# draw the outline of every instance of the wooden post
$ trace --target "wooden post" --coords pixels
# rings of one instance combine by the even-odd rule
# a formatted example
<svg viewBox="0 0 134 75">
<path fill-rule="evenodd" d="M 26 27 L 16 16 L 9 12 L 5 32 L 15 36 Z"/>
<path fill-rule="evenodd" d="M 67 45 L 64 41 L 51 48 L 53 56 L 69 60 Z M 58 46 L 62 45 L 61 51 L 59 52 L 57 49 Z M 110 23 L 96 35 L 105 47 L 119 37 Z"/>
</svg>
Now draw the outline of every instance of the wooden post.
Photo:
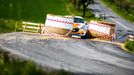
<svg viewBox="0 0 134 75">
<path fill-rule="evenodd" d="M 42 28 L 41 23 L 39 23 L 39 32 L 41 35 Z"/>
<path fill-rule="evenodd" d="M 44 24 L 42 25 L 41 26 L 41 34 L 44 34 L 45 30 L 44 28 Z"/>
<path fill-rule="evenodd" d="M 27 23 L 26 21 L 25 26 L 23 30 L 24 33 L 27 27 Z"/>
<path fill-rule="evenodd" d="M 17 29 L 17 23 L 16 21 L 15 28 L 15 33 Z"/>
</svg>

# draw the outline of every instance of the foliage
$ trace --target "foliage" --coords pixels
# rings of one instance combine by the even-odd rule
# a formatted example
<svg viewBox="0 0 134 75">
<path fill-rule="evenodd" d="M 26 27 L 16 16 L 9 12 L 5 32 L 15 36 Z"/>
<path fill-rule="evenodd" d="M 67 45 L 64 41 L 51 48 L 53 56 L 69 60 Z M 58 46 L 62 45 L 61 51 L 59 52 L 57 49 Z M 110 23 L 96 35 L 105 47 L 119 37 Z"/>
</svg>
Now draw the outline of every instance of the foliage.
<svg viewBox="0 0 134 75">
<path fill-rule="evenodd" d="M 74 4 L 68 2 L 67 4 L 66 2 L 67 7 L 72 15 L 83 16 L 83 9 L 80 7 L 78 11 L 76 7 L 74 7 Z M 94 15 L 93 15 L 89 9 L 86 9 L 86 13 L 84 19 L 88 21 L 95 19 Z"/>
<path fill-rule="evenodd" d="M 4 19 L 0 19 L 0 34 L 2 32 L 6 33 L 4 32 L 10 32 L 16 29 L 15 28 L 15 27 L 13 23 L 15 22 L 13 21 L 8 21 Z"/>
<path fill-rule="evenodd" d="M 129 50 L 134 52 L 134 41 L 128 41 L 125 43 L 125 47 Z"/>
<path fill-rule="evenodd" d="M 5 33 L 12 32 L 16 30 L 16 31 L 20 31 L 18 30 L 15 29 L 22 28 L 21 26 L 21 22 L 20 21 L 12 20 L 13 19 L 8 20 L 1 18 L 0 19 L 0 33 Z"/>
<path fill-rule="evenodd" d="M 69 2 L 73 4 L 75 8 L 79 11 L 82 5 L 83 11 L 83 15 L 81 16 L 85 17 L 87 5 L 88 6 L 91 2 L 92 1 L 94 0 L 69 0 Z"/>
</svg>

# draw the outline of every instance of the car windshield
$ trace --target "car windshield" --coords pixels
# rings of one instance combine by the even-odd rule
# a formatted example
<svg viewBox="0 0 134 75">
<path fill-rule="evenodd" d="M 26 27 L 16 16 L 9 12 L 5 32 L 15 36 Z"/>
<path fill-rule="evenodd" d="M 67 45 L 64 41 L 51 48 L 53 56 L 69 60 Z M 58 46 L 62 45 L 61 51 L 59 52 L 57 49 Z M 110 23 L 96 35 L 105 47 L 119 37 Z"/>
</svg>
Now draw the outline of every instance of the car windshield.
<svg viewBox="0 0 134 75">
<path fill-rule="evenodd" d="M 77 23 L 84 23 L 83 19 L 79 18 L 74 18 L 74 22 Z"/>
</svg>

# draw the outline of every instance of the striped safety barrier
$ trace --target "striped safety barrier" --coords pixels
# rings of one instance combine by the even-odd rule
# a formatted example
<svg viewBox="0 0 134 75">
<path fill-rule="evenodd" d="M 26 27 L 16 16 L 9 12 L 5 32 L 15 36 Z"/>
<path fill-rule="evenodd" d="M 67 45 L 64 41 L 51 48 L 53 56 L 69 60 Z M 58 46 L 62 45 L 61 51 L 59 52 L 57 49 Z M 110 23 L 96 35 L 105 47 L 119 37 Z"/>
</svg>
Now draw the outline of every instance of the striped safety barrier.
<svg viewBox="0 0 134 75">
<path fill-rule="evenodd" d="M 55 15 L 47 14 L 46 21 L 45 22 L 45 26 L 54 27 L 66 29 L 72 29 L 72 25 L 74 21 L 74 19 L 73 18 L 69 18 L 62 16 Z"/>
<path fill-rule="evenodd" d="M 48 21 L 56 22 L 66 24 L 73 24 L 73 22 L 63 21 L 65 20 L 59 20 L 55 19 L 47 18 Z"/>
<path fill-rule="evenodd" d="M 68 36 L 71 32 L 73 30 L 71 30 L 67 33 L 64 35 L 62 35 L 50 32 L 46 30 L 45 29 L 44 25 L 42 28 L 42 35 L 48 36 L 52 36 L 61 37 Z"/>
<path fill-rule="evenodd" d="M 110 29 L 112 28 L 108 25 L 102 24 L 92 21 L 89 23 L 89 30 L 93 30 L 93 31 L 103 35 L 103 34 L 108 35 L 110 34 Z"/>
<path fill-rule="evenodd" d="M 63 37 L 63 35 L 55 34 L 57 33 L 52 33 L 46 30 L 43 31 L 45 32 L 41 35 L 50 36 L 54 36 L 59 37 Z"/>
<path fill-rule="evenodd" d="M 95 39 L 100 40 L 104 40 L 111 41 L 111 42 L 115 41 L 115 34 L 111 35 L 106 35 L 94 38 Z"/>
</svg>

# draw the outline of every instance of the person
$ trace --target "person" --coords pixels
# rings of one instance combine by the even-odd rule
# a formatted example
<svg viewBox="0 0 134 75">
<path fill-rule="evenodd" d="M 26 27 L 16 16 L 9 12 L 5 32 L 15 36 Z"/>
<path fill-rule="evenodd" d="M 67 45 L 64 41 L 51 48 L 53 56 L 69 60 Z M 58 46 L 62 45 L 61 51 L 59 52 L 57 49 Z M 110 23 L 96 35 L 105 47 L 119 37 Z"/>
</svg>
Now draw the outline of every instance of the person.
<svg viewBox="0 0 134 75">
<path fill-rule="evenodd" d="M 79 31 L 78 24 L 77 23 L 73 23 L 73 27 L 72 31 L 75 32 Z"/>
<path fill-rule="evenodd" d="M 81 29 L 86 30 L 84 31 L 88 30 L 89 26 L 90 25 L 84 24 L 86 25 L 83 25 Z"/>
<path fill-rule="evenodd" d="M 86 35 L 86 33 L 88 29 L 89 25 L 86 24 L 82 26 L 80 30 L 82 32 L 79 34 L 83 35 Z"/>
<path fill-rule="evenodd" d="M 116 38 L 116 34 L 114 33 L 112 34 L 112 38 L 111 42 L 114 42 Z"/>
</svg>

